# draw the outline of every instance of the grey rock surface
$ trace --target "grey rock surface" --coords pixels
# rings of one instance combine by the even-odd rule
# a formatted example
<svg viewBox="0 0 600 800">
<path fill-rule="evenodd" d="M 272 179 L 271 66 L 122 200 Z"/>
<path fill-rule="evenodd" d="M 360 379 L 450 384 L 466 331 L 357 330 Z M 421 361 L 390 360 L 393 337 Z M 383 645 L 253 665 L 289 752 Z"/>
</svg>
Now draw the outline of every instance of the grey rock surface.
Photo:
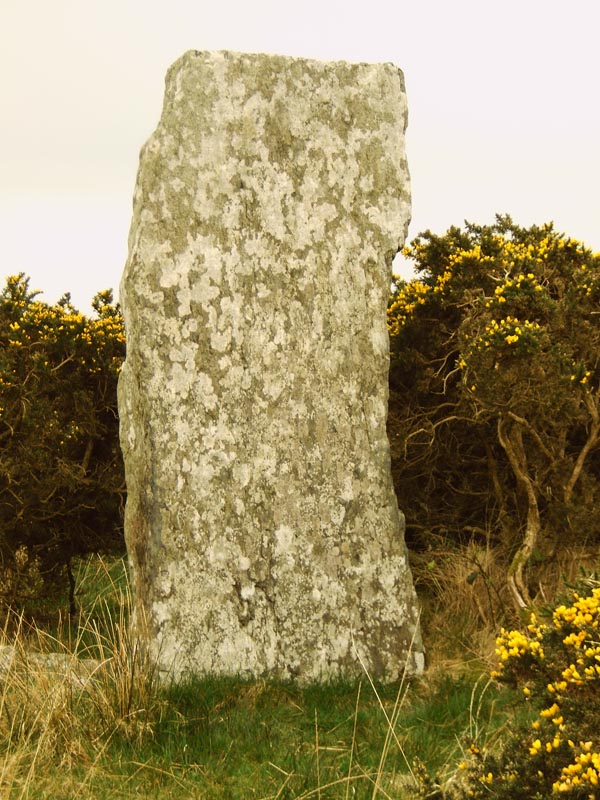
<svg viewBox="0 0 600 800">
<path fill-rule="evenodd" d="M 80 659 L 68 653 L 26 651 L 13 645 L 0 645 L 0 682 L 8 680 L 14 674 L 44 675 L 48 680 L 53 679 L 54 685 L 76 689 L 86 689 L 90 683 L 102 670 L 110 669 L 110 661 L 101 662 L 93 659 Z"/>
<path fill-rule="evenodd" d="M 141 152 L 127 262 L 120 290 L 129 342 L 118 393 L 127 482 L 126 537 L 131 566 L 138 630 L 162 668 L 178 677 L 188 672 L 296 677 L 303 681 L 368 670 L 375 676 L 393 681 L 405 668 L 419 672 L 423 662 L 416 601 L 404 541 L 403 520 L 393 493 L 386 425 L 389 352 L 386 318 L 392 258 L 404 241 L 410 213 L 409 181 L 404 148 L 406 105 L 402 74 L 395 66 L 321 62 L 275 56 L 191 51 L 169 68 L 161 122 Z"/>
</svg>

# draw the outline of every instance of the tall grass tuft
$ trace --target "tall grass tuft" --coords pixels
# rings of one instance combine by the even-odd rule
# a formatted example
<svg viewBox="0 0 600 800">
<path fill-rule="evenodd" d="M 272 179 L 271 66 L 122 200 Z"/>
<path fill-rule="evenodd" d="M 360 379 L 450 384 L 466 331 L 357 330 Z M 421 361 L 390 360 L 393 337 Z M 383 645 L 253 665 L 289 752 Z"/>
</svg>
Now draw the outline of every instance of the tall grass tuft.
<svg viewBox="0 0 600 800">
<path fill-rule="evenodd" d="M 151 734 L 155 720 L 160 713 L 154 670 L 142 659 L 137 643 L 131 639 L 128 622 L 131 601 L 127 585 L 119 586 L 112 580 L 109 567 L 100 560 L 94 564 L 101 572 L 107 586 L 75 621 L 59 618 L 57 629 L 51 632 L 8 611 L 0 638 L 0 750 L 3 756 L 0 772 L 0 797 L 29 797 L 35 784 L 44 783 L 45 774 L 58 766 L 67 772 L 74 767 L 85 767 L 89 774 L 102 757 L 114 736 L 139 741 Z"/>
</svg>

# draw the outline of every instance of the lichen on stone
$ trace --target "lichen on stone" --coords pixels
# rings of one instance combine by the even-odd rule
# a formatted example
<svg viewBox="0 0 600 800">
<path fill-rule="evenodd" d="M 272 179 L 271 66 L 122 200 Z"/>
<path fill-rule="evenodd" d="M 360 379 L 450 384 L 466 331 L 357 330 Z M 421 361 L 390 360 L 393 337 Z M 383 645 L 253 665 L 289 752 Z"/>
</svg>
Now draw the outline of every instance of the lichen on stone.
<svg viewBox="0 0 600 800">
<path fill-rule="evenodd" d="M 393 492 L 386 427 L 389 354 L 385 311 L 391 276 L 391 258 L 404 241 L 410 213 L 409 182 L 404 152 L 406 105 L 402 75 L 393 65 L 330 63 L 275 56 L 193 52 L 186 53 L 167 73 L 164 107 L 159 125 L 141 152 L 127 262 L 120 291 L 128 334 L 127 356 L 120 380 L 119 400 L 128 492 L 126 530 L 140 630 L 163 670 L 292 676 L 307 680 L 367 669 L 385 680 L 423 665 L 416 601 L 404 545 L 403 522 Z"/>
</svg>

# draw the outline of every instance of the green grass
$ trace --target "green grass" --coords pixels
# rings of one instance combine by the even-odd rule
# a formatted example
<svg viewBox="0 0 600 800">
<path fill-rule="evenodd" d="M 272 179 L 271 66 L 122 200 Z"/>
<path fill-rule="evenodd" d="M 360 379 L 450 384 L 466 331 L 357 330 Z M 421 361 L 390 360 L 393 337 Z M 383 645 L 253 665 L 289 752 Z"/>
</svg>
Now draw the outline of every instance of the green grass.
<svg viewBox="0 0 600 800">
<path fill-rule="evenodd" d="M 155 685 L 152 672 L 132 658 L 132 646 L 127 634 L 128 590 L 122 562 L 89 561 L 81 566 L 79 600 L 82 610 L 79 622 L 63 622 L 50 634 L 23 627 L 1 643 L 18 642 L 22 634 L 26 648 L 60 651 L 99 659 L 98 669 L 84 691 L 74 688 L 65 676 L 49 677 L 41 668 L 16 668 L 0 681 L 0 798 L 78 798 L 226 799 L 357 798 L 400 798 L 413 796 L 407 788 L 422 767 L 441 784 L 452 778 L 470 740 L 484 731 L 492 738 L 514 713 L 512 694 L 487 684 L 483 669 L 470 668 L 458 677 L 431 673 L 411 683 L 374 686 L 366 675 L 361 681 L 339 681 L 303 687 L 276 681 L 207 677 L 170 687 Z"/>
<path fill-rule="evenodd" d="M 419 759 L 435 776 L 454 768 L 473 722 L 469 713 L 474 685 L 467 679 L 443 679 L 431 690 L 422 686 L 407 690 L 386 763 L 380 764 L 388 729 L 383 711 L 369 686 L 345 683 L 301 689 L 281 684 L 218 679 L 204 679 L 159 694 L 151 720 L 143 713 L 135 724 L 107 731 L 102 744 L 87 741 L 73 754 L 66 754 L 67 761 L 57 753 L 29 785 L 26 797 L 55 797 L 57 783 L 68 776 L 60 797 L 245 798 L 373 798 L 377 781 L 380 785 L 379 797 L 401 797 L 401 780 Z M 396 701 L 393 685 L 379 692 L 388 717 Z M 484 703 L 486 712 L 498 698 L 489 689 Z M 20 782 L 7 797 L 19 797 Z"/>
</svg>

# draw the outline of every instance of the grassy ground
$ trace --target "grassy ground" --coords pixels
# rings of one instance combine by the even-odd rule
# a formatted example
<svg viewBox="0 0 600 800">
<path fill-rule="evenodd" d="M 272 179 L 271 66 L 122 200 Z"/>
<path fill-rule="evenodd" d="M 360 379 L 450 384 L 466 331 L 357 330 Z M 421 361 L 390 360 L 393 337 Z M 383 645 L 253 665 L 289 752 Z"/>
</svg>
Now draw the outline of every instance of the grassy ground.
<svg viewBox="0 0 600 800">
<path fill-rule="evenodd" d="M 423 768 L 441 784 L 453 781 L 459 773 L 457 766 L 470 739 L 483 732 L 496 737 L 515 711 L 513 696 L 488 684 L 483 664 L 430 671 L 423 679 L 377 687 L 368 680 L 302 687 L 280 682 L 206 678 L 172 688 L 156 686 L 151 673 L 137 662 L 127 631 L 128 592 L 123 563 L 91 560 L 80 566 L 80 620 L 62 624 L 50 634 L 23 623 L 7 627 L 0 645 L 16 645 L 17 658 L 0 679 L 0 798 L 99 798 L 214 799 L 275 798 L 414 798 L 409 787 L 418 785 Z M 68 666 L 49 671 L 46 665 L 27 662 L 27 652 L 63 652 Z M 83 677 L 71 653 L 82 659 L 95 659 Z M 436 796 L 431 785 L 420 796 Z"/>
</svg>

